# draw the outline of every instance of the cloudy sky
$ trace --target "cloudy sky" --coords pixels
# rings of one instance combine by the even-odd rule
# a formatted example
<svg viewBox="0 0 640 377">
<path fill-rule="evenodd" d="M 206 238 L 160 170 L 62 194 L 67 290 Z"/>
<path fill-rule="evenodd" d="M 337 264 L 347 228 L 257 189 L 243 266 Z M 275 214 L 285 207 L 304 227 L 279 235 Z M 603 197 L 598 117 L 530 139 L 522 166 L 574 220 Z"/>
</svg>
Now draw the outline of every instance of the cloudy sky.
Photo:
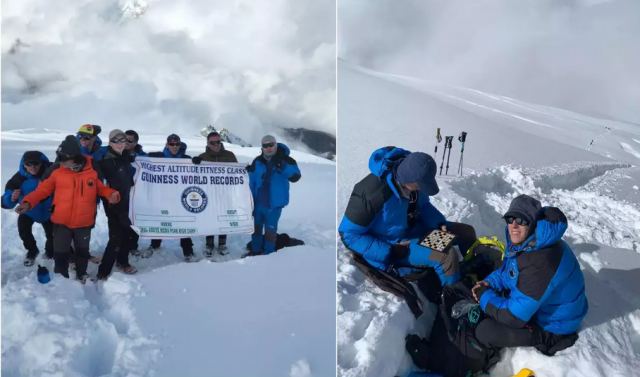
<svg viewBox="0 0 640 377">
<path fill-rule="evenodd" d="M 214 121 L 254 143 L 263 132 L 282 127 L 303 127 L 335 134 L 335 2 L 331 0 L 304 2 L 289 0 L 258 1 L 254 0 L 28 0 L 14 1 L 2 0 L 2 128 L 9 129 L 34 127 L 43 128 L 75 129 L 83 123 L 101 124 L 108 128 L 132 128 L 166 131 L 194 132 Z"/>
<path fill-rule="evenodd" d="M 640 1 L 574 0 L 451 0 L 447 1 L 431 0 L 343 0 L 338 3 L 338 55 L 347 62 L 389 72 L 470 87 L 527 101 L 555 106 L 588 114 L 640 124 L 640 23 Z"/>
</svg>

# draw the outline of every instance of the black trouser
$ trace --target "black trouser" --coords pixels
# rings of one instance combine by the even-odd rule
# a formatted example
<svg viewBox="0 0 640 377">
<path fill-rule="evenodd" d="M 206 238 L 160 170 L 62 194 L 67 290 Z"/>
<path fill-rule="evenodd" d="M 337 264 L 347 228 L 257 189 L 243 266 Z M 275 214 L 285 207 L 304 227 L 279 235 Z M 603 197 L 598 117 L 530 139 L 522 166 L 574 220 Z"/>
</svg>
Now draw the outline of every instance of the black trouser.
<svg viewBox="0 0 640 377">
<path fill-rule="evenodd" d="M 138 243 L 139 239 L 139 235 L 130 227 L 128 227 L 128 231 L 127 235 L 129 239 L 129 243 L 130 251 L 133 250 L 137 250 L 139 246 Z"/>
<path fill-rule="evenodd" d="M 40 253 L 35 239 L 32 232 L 33 223 L 35 222 L 32 218 L 22 213 L 18 218 L 18 232 L 24 246 L 28 250 L 27 257 L 30 258 L 34 258 Z M 45 246 L 45 253 L 49 258 L 53 258 L 53 247 L 52 224 L 49 220 L 41 224 L 45 232 L 46 239 Z"/>
<path fill-rule="evenodd" d="M 181 238 L 180 241 L 180 245 L 182 248 L 183 253 L 185 257 L 188 256 L 193 255 L 193 243 L 191 239 L 192 238 Z M 160 247 L 161 245 L 162 240 L 160 239 L 152 239 L 151 242 L 151 247 L 155 249 Z"/>
<path fill-rule="evenodd" d="M 541 343 L 541 330 L 535 327 L 515 328 L 508 326 L 488 317 L 479 322 L 475 330 L 476 338 L 482 343 L 487 346 L 496 348 L 526 346 L 534 346 Z"/>
<path fill-rule="evenodd" d="M 91 227 L 76 228 L 72 229 L 60 224 L 53 224 L 53 239 L 54 259 L 55 263 L 54 272 L 59 273 L 68 278 L 69 276 L 68 270 L 71 242 L 75 247 L 74 255 L 76 267 L 76 274 L 78 278 L 82 277 L 86 274 L 88 261 L 90 256 L 89 252 L 89 248 L 91 231 Z"/>
<path fill-rule="evenodd" d="M 130 242 L 129 231 L 130 227 L 128 221 L 122 222 L 122 215 L 113 210 L 106 210 L 105 206 L 105 211 L 108 219 L 109 237 L 107 246 L 98 270 L 98 277 L 103 278 L 109 276 L 112 270 L 115 261 L 122 266 L 129 266 L 129 253 L 131 249 Z"/>
<path fill-rule="evenodd" d="M 209 248 L 213 248 L 214 246 L 214 235 L 209 235 L 211 236 L 206 236 L 206 246 Z M 219 235 L 219 246 L 223 246 L 226 245 L 227 235 Z"/>
</svg>

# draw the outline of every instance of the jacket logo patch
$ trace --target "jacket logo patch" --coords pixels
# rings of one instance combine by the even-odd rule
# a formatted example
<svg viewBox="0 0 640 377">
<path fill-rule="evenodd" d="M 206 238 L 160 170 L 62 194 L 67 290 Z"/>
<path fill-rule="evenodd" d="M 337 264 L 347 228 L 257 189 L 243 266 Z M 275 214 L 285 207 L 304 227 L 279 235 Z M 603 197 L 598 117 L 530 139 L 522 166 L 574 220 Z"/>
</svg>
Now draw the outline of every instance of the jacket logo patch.
<svg viewBox="0 0 640 377">
<path fill-rule="evenodd" d="M 91 187 L 94 185 L 94 181 L 92 180 L 88 180 L 87 184 L 90 188 Z"/>
<path fill-rule="evenodd" d="M 510 268 L 508 272 L 510 278 L 513 279 L 516 277 L 516 273 L 514 269 L 512 268 Z"/>
</svg>

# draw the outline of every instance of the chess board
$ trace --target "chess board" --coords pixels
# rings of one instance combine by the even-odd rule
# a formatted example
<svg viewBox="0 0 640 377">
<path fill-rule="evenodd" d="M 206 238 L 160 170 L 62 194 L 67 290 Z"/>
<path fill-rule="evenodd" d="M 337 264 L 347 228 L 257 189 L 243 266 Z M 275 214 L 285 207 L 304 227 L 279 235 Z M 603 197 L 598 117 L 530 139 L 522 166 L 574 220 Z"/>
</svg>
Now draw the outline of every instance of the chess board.
<svg viewBox="0 0 640 377">
<path fill-rule="evenodd" d="M 442 252 L 446 252 L 452 245 L 455 239 L 455 235 L 451 233 L 442 231 L 437 229 L 432 231 L 423 238 L 419 243 L 420 247 L 421 246 L 427 247 L 435 251 Z"/>
</svg>

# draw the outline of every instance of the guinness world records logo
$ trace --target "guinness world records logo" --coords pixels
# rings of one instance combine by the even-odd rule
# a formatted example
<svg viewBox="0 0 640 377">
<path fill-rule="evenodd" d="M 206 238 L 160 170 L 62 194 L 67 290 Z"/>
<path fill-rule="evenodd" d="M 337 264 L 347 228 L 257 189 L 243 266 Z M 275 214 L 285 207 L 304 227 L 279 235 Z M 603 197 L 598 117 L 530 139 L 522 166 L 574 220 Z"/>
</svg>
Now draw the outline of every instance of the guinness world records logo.
<svg viewBox="0 0 640 377">
<path fill-rule="evenodd" d="M 196 186 L 190 186 L 185 189 L 182 193 L 181 197 L 181 201 L 184 208 L 188 211 L 194 213 L 199 213 L 203 211 L 207 206 L 208 202 L 208 198 L 205 192 L 200 188 Z"/>
</svg>

